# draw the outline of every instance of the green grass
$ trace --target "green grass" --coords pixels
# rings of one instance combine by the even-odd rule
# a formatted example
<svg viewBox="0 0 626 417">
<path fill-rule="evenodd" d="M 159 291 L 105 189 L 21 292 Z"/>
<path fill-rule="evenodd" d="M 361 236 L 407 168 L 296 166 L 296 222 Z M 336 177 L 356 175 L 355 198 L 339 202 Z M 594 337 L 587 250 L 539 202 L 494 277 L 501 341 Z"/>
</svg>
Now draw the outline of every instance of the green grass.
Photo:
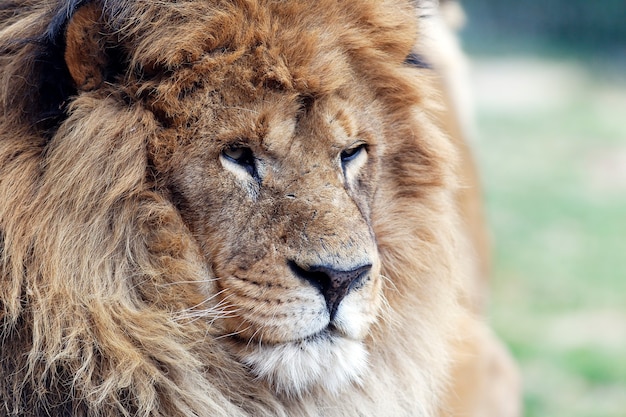
<svg viewBox="0 0 626 417">
<path fill-rule="evenodd" d="M 485 185 L 488 214 L 494 237 L 494 268 L 491 319 L 497 331 L 509 345 L 521 366 L 524 379 L 525 417 L 626 417 L 626 83 L 593 75 L 574 63 L 559 63 L 535 59 L 506 58 L 511 62 L 500 60 L 478 61 L 475 69 L 478 135 L 476 151 Z"/>
</svg>

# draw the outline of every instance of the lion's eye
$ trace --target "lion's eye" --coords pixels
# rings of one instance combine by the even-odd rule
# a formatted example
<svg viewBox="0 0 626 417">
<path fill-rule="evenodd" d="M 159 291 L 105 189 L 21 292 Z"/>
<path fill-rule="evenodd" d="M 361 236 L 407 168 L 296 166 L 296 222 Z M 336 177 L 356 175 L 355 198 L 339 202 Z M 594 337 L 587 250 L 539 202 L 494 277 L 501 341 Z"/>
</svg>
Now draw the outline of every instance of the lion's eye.
<svg viewBox="0 0 626 417">
<path fill-rule="evenodd" d="M 342 152 L 341 153 L 340 158 L 341 156 L 341 161 L 344 166 L 351 161 L 355 159 L 364 151 L 365 151 L 366 145 L 362 143 L 355 146 L 347 149 Z"/>
<path fill-rule="evenodd" d="M 223 153 L 225 156 L 233 161 L 237 162 L 244 157 L 245 154 L 248 149 L 243 147 L 230 147 L 223 151 Z"/>
<path fill-rule="evenodd" d="M 247 147 L 243 146 L 230 146 L 222 151 L 222 155 L 226 160 L 234 163 L 245 169 L 249 175 L 255 178 L 258 177 L 256 166 L 255 158 L 253 153 L 251 149 Z"/>
</svg>

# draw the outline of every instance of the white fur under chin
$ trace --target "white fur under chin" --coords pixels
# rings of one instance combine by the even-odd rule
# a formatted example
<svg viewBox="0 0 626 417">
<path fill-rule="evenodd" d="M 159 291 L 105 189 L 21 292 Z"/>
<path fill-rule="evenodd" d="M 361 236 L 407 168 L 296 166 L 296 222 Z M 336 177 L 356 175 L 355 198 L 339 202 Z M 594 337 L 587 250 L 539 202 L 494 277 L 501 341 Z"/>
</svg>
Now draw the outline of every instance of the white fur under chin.
<svg viewBox="0 0 626 417">
<path fill-rule="evenodd" d="M 268 381 L 278 393 L 288 396 L 299 396 L 315 388 L 319 387 L 332 394 L 338 393 L 349 384 L 359 384 L 362 376 L 367 368 L 367 351 L 362 342 L 339 337 L 327 336 L 322 336 L 309 340 L 274 345 L 249 345 L 241 360 L 259 377 Z"/>
</svg>

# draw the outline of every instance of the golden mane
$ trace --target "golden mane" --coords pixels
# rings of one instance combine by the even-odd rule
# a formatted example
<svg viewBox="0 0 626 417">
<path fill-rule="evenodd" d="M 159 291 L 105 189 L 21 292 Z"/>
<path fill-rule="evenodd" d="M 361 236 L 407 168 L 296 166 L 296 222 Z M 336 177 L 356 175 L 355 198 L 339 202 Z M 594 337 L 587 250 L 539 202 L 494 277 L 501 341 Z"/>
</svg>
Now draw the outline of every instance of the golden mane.
<svg viewBox="0 0 626 417">
<path fill-rule="evenodd" d="M 99 1 L 10 1 L 0 9 L 0 257 L 0 305 L 1 337 L 0 400 L 7 415 L 146 416 L 329 416 L 434 415 L 447 380 L 451 340 L 464 310 L 459 305 L 464 277 L 457 259 L 462 251 L 456 208 L 455 148 L 432 121 L 437 95 L 431 71 L 401 64 L 418 38 L 412 3 L 387 0 L 281 2 L 282 21 L 292 21 L 289 38 L 303 40 L 295 45 L 280 45 L 284 59 L 318 71 L 318 80 L 302 75 L 311 94 L 320 95 L 344 76 L 330 55 L 341 49 L 354 72 L 378 94 L 386 112 L 383 171 L 379 172 L 372 221 L 382 265 L 385 305 L 366 342 L 369 352 L 369 370 L 360 383 L 334 395 L 319 390 L 300 396 L 281 396 L 249 374 L 249 370 L 230 354 L 213 322 L 228 313 L 205 287 L 215 277 L 172 196 L 155 181 L 157 166 L 171 164 L 164 129 L 187 117 L 184 96 L 194 88 L 196 65 L 205 52 L 231 44 L 261 43 L 277 30 L 266 19 L 273 2 L 264 0 L 159 2 L 114 0 L 102 2 L 100 18 L 122 47 L 108 42 L 106 59 L 112 62 L 99 80 L 89 68 L 68 66 L 66 35 L 69 19 L 82 7 Z M 287 83 L 269 68 L 261 83 Z M 323 49 L 326 61 L 318 64 L 312 58 Z M 204 27 L 218 27 L 220 31 L 203 31 Z"/>
</svg>

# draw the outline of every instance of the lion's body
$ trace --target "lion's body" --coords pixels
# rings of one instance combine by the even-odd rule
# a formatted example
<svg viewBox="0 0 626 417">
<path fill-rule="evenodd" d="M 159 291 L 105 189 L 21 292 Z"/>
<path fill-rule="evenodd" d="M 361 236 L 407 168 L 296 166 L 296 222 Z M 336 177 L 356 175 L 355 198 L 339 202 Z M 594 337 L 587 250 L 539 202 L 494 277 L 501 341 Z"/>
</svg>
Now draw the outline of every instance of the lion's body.
<svg viewBox="0 0 626 417">
<path fill-rule="evenodd" d="M 419 34 L 409 1 L 153 1 L 62 2 L 29 0 L 8 2 L 0 7 L 0 312 L 1 325 L 0 414 L 26 416 L 429 416 L 435 414 L 446 383 L 456 330 L 467 314 L 460 304 L 464 274 L 458 261 L 463 245 L 454 199 L 457 188 L 455 148 L 431 120 L 436 90 L 430 70 L 414 68 L 404 62 Z"/>
</svg>

